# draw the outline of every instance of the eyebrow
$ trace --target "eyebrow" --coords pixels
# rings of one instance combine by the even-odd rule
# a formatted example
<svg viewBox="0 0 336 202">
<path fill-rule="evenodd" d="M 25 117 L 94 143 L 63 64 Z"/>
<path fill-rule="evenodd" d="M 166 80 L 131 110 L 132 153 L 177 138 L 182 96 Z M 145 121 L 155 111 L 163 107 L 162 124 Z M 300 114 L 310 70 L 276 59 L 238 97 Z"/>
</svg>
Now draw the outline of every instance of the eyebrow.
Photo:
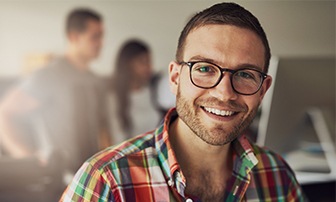
<svg viewBox="0 0 336 202">
<path fill-rule="evenodd" d="M 217 65 L 221 67 L 222 68 L 226 68 L 218 64 L 218 61 L 212 60 L 214 59 L 204 57 L 200 55 L 196 55 L 196 56 L 191 57 L 188 62 L 191 61 L 191 62 L 194 61 L 200 61 L 212 63 Z M 263 68 L 253 64 L 247 63 L 242 63 L 244 64 L 240 64 L 234 67 L 231 67 L 237 69 L 242 69 L 246 68 L 253 69 L 263 72 L 264 72 Z"/>
</svg>

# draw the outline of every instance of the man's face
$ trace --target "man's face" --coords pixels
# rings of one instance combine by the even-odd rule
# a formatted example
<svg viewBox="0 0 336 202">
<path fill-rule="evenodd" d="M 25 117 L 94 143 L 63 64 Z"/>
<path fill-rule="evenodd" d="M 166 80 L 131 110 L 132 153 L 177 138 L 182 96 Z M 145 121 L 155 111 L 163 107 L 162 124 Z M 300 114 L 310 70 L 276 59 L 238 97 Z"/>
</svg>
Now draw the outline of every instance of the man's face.
<svg viewBox="0 0 336 202">
<path fill-rule="evenodd" d="M 261 88 L 256 94 L 248 96 L 241 95 L 237 93 L 232 89 L 230 81 L 230 73 L 226 72 L 218 85 L 210 89 L 202 89 L 192 84 L 189 75 L 189 67 L 172 62 L 170 65 L 170 83 L 172 91 L 176 94 L 176 106 L 179 117 L 188 128 L 204 141 L 209 144 L 214 145 L 223 145 L 232 141 L 246 129 L 254 118 L 260 103 L 264 95 L 271 83 L 271 78 L 267 77 Z M 261 41 L 256 34 L 249 30 L 229 25 L 208 25 L 197 28 L 188 35 L 185 45 L 183 58 L 184 62 L 197 61 L 210 61 L 224 68 L 235 70 L 248 66 L 257 67 L 262 71 L 264 66 L 264 47 Z"/>
<path fill-rule="evenodd" d="M 94 59 L 98 57 L 102 46 L 103 34 L 103 27 L 102 22 L 97 21 L 93 20 L 89 20 L 86 25 L 86 29 L 82 32 L 74 33 L 75 36 L 72 41 L 74 42 L 77 50 L 84 59 L 90 60 Z"/>
</svg>

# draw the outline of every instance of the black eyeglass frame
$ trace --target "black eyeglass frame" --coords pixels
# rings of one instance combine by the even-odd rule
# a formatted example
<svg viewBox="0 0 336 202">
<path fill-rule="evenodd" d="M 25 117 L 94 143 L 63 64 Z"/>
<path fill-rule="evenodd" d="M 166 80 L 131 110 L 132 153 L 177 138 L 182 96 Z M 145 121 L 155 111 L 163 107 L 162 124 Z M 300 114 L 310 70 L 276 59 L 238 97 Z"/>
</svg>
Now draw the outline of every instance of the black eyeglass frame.
<svg viewBox="0 0 336 202">
<path fill-rule="evenodd" d="M 256 94 L 260 89 L 263 84 L 264 80 L 269 76 L 267 74 L 263 72 L 256 69 L 250 68 L 243 68 L 236 70 L 229 69 L 227 68 L 223 68 L 218 65 L 211 62 L 205 61 L 197 61 L 185 62 L 183 61 L 178 63 L 181 65 L 187 65 L 189 68 L 189 74 L 191 82 L 197 87 L 204 89 L 210 89 L 215 87 L 219 84 L 223 77 L 225 71 L 226 72 L 232 73 L 230 75 L 230 81 L 232 89 L 237 93 L 241 95 L 245 95 L 247 96 Z M 197 63 L 201 63 L 199 62 L 208 63 L 212 65 L 213 65 L 219 69 L 221 74 L 217 81 L 213 86 L 209 87 L 205 87 L 195 84 L 192 78 L 192 67 Z M 236 90 L 233 84 L 232 76 L 237 72 L 243 70 L 252 70 L 257 72 L 261 74 L 261 80 L 260 84 L 255 92 L 251 93 L 242 93 Z"/>
</svg>

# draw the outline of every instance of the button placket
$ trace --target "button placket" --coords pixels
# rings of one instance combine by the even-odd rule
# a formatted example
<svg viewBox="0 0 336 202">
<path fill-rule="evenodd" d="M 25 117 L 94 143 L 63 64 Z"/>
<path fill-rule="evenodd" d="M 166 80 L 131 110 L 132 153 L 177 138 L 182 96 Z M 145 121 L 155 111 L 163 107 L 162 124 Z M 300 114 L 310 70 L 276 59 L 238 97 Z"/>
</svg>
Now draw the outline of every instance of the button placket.
<svg viewBox="0 0 336 202">
<path fill-rule="evenodd" d="M 174 180 L 173 179 L 169 179 L 168 181 L 168 185 L 171 187 L 174 187 Z"/>
</svg>

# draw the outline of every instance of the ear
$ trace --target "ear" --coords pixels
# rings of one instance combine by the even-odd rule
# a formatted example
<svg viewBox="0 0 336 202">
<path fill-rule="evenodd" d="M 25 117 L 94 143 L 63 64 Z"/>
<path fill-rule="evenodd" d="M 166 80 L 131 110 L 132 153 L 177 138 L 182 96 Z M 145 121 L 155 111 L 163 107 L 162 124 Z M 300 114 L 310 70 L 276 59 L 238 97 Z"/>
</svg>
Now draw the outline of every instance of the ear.
<svg viewBox="0 0 336 202">
<path fill-rule="evenodd" d="M 272 83 L 272 78 L 271 76 L 267 76 L 267 78 L 265 79 L 263 84 L 260 90 L 260 100 L 261 102 L 264 97 L 266 93 L 270 87 Z"/>
<path fill-rule="evenodd" d="M 178 87 L 180 80 L 180 66 L 177 62 L 173 61 L 169 63 L 169 83 L 171 92 L 177 95 Z"/>
</svg>

